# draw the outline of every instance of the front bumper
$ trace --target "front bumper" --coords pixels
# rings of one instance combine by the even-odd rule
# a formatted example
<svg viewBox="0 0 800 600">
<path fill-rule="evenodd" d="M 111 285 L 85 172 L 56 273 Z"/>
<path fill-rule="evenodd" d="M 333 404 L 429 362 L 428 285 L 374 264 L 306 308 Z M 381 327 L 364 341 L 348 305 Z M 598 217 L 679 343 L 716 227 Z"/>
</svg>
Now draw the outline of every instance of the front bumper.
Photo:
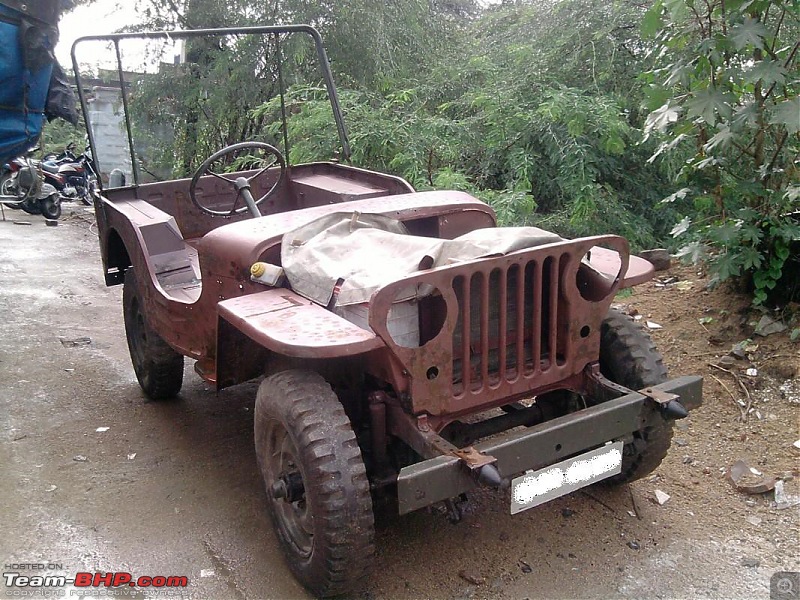
<svg viewBox="0 0 800 600">
<path fill-rule="evenodd" d="M 502 477 L 507 478 L 529 470 L 542 468 L 601 445 L 608 441 L 622 438 L 646 426 L 649 420 L 663 418 L 659 412 L 651 409 L 653 401 L 642 393 L 632 392 L 615 399 L 531 427 L 521 431 L 498 436 L 474 445 L 476 450 L 497 459 L 496 466 Z M 400 472 L 397 482 L 399 513 L 404 514 L 457 496 L 473 489 L 479 485 L 457 457 L 440 456 L 403 468 Z M 702 377 L 684 376 L 652 387 L 663 392 L 678 395 L 681 403 L 688 411 L 702 404 Z"/>
</svg>

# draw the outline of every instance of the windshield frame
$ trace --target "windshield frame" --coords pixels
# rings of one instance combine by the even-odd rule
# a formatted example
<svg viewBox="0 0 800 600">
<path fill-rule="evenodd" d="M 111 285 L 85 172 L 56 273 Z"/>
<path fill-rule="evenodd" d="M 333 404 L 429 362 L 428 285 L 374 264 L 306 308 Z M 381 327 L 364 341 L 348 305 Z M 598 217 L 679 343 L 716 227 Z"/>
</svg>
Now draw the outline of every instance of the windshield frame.
<svg viewBox="0 0 800 600">
<path fill-rule="evenodd" d="M 249 35 L 266 35 L 279 36 L 283 34 L 306 34 L 312 38 L 317 56 L 317 62 L 325 84 L 337 129 L 341 148 L 341 157 L 345 160 L 350 158 L 351 153 L 341 107 L 327 56 L 320 33 L 311 25 L 286 25 L 282 26 L 263 26 L 185 30 L 151 31 L 131 33 L 120 33 L 81 37 L 74 42 L 71 49 L 72 64 L 81 108 L 93 157 L 96 161 L 100 162 L 89 115 L 89 108 L 76 54 L 76 50 L 80 44 L 87 42 L 107 42 L 113 44 L 116 60 L 116 66 L 121 88 L 121 95 L 128 146 L 132 167 L 133 183 L 124 187 L 138 187 L 142 183 L 132 131 L 128 92 L 125 85 L 123 64 L 120 49 L 120 42 L 126 40 L 157 40 L 162 39 L 166 41 L 186 40 L 206 36 Z M 282 113 L 282 123 L 284 134 L 284 145 L 288 145 L 286 115 Z M 283 81 L 279 82 L 281 97 L 286 93 Z M 288 162 L 288 146 L 284 151 Z M 102 188 L 102 182 L 98 180 L 98 185 Z"/>
</svg>

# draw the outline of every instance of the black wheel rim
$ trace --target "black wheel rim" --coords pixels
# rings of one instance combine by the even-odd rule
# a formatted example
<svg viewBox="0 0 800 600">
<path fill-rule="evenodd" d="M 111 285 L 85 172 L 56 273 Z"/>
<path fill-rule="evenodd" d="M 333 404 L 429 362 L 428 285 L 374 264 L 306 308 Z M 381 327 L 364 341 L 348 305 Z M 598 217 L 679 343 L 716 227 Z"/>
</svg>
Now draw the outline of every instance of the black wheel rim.
<svg viewBox="0 0 800 600">
<path fill-rule="evenodd" d="M 297 555 L 307 559 L 313 551 L 313 518 L 309 504 L 304 493 L 301 499 L 294 501 L 275 496 L 274 486 L 291 475 L 300 474 L 304 488 L 306 483 L 297 458 L 298 452 L 287 431 L 280 422 L 271 419 L 266 426 L 266 461 L 262 466 L 264 479 L 270 504 L 278 526 L 285 540 L 289 542 Z"/>
</svg>

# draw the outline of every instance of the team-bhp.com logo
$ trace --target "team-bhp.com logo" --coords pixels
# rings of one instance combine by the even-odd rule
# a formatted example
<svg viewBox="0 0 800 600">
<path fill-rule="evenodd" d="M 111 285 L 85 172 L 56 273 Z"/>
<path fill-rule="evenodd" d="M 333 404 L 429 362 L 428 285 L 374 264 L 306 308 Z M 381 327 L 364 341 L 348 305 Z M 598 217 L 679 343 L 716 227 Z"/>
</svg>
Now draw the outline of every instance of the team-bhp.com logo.
<svg viewBox="0 0 800 600">
<path fill-rule="evenodd" d="M 71 586 L 78 589 L 70 591 L 83 595 L 86 588 L 111 588 L 132 587 L 154 589 L 186 588 L 188 584 L 188 576 L 160 575 L 134 577 L 131 573 L 125 572 L 78 572 L 73 576 L 46 574 L 38 574 L 36 570 L 58 570 L 55 565 L 21 563 L 4 566 L 9 570 L 3 573 L 3 578 L 6 588 L 5 595 L 13 597 L 55 595 L 66 595 L 64 588 Z M 49 594 L 42 593 L 48 590 L 52 592 L 59 590 L 63 593 Z"/>
</svg>

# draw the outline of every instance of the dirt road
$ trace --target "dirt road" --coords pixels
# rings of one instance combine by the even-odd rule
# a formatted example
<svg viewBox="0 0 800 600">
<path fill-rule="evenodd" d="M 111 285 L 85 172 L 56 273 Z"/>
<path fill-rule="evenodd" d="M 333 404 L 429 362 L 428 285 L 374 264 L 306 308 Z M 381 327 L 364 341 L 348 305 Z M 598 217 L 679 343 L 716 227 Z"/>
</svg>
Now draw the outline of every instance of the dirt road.
<svg viewBox="0 0 800 600">
<path fill-rule="evenodd" d="M 178 400 L 166 403 L 144 402 L 129 363 L 121 316 L 121 288 L 105 288 L 90 213 L 68 215 L 56 229 L 17 212 L 10 215 L 31 225 L 0 222 L 0 425 L 0 556 L 7 572 L 29 563 L 61 566 L 45 574 L 104 571 L 129 572 L 135 576 L 186 576 L 190 584 L 171 597 L 204 598 L 307 598 L 284 564 L 269 523 L 252 445 L 252 413 L 256 384 L 246 384 L 216 395 L 194 374 L 187 360 L 186 382 Z M 743 457 L 765 472 L 784 472 L 787 492 L 797 494 L 797 480 L 785 473 L 796 465 L 791 445 L 798 437 L 798 404 L 773 397 L 762 422 L 745 426 L 734 421 L 738 409 L 718 387 L 706 396 L 706 405 L 679 426 L 671 455 L 654 477 L 620 489 L 592 488 L 511 518 L 508 493 L 485 492 L 471 497 L 464 521 L 456 526 L 432 511 L 378 521 L 377 562 L 365 598 L 674 598 L 702 597 L 769 598 L 772 573 L 800 570 L 797 508 L 775 510 L 770 494 L 747 496 L 735 491 L 722 474 L 732 459 Z M 667 356 L 675 374 L 693 366 L 676 352 Z M 139 599 L 157 596 L 151 589 L 133 588 L 120 591 Z M 672 496 L 663 507 L 652 500 L 656 488 Z M 21 588 L 5 587 L 5 597 L 22 597 Z M 66 589 L 76 597 L 98 597 L 84 590 Z"/>
</svg>

